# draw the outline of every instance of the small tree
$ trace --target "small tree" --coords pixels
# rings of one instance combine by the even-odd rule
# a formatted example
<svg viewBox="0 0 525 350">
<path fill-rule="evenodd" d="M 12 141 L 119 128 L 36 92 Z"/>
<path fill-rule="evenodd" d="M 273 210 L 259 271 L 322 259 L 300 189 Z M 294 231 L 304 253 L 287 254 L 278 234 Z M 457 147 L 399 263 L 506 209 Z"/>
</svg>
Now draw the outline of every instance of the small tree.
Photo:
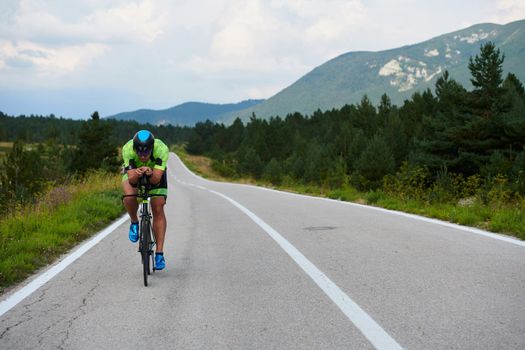
<svg viewBox="0 0 525 350">
<path fill-rule="evenodd" d="M 72 163 L 72 170 L 83 173 L 90 169 L 104 169 L 113 172 L 118 164 L 117 154 L 118 154 L 116 145 L 112 144 L 110 141 L 112 130 L 111 125 L 101 122 L 98 112 L 96 110 L 91 116 L 91 120 L 85 122 L 82 127 L 78 137 Z"/>
<path fill-rule="evenodd" d="M 366 180 L 364 186 L 365 187 L 376 188 L 380 186 L 383 178 L 385 175 L 393 173 L 395 169 L 395 162 L 391 151 L 388 147 L 383 136 L 377 133 L 369 142 L 366 148 L 361 155 L 356 164 L 356 172 Z"/>
</svg>

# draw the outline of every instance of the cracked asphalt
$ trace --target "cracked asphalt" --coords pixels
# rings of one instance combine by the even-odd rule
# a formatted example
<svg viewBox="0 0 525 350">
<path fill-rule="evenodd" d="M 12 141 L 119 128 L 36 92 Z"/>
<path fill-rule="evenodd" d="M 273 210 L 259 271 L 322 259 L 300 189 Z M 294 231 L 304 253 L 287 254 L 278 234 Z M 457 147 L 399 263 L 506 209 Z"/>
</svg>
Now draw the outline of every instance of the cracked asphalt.
<svg viewBox="0 0 525 350">
<path fill-rule="evenodd" d="M 212 183 L 195 177 L 183 169 L 176 157 L 172 155 L 169 166 L 168 230 L 165 247 L 167 269 L 153 273 L 148 287 L 143 287 L 140 257 L 127 237 L 128 223 L 121 226 L 59 274 L 0 318 L 0 349 L 134 349 L 145 348 L 172 349 L 372 349 L 372 345 L 361 332 L 285 252 L 253 221 L 224 199 L 205 189 L 209 188 L 224 194 L 243 205 L 276 230 L 323 272 L 393 338 L 405 349 L 525 349 L 525 247 L 422 221 L 356 206 L 284 194 L 238 185 Z"/>
</svg>

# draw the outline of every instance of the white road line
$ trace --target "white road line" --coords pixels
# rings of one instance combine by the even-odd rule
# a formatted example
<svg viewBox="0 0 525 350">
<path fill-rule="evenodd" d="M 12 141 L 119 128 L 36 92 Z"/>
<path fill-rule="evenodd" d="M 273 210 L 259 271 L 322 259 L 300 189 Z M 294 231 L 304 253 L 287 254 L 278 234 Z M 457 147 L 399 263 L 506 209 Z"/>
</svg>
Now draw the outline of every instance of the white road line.
<svg viewBox="0 0 525 350">
<path fill-rule="evenodd" d="M 471 227 L 456 224 L 436 219 L 429 218 L 413 214 L 387 209 L 355 203 L 336 200 L 334 199 L 311 196 L 300 194 L 276 190 L 252 185 L 215 182 L 205 179 L 191 172 L 179 158 L 180 162 L 187 171 L 189 173 L 195 177 L 206 182 L 224 185 L 232 185 L 243 186 L 253 188 L 258 190 L 267 191 L 298 197 L 324 201 L 337 204 L 363 208 L 365 209 L 379 211 L 388 214 L 395 215 L 443 226 L 489 238 L 505 242 L 519 246 L 525 247 L 525 242 L 516 238 L 500 234 L 494 233 Z"/>
<path fill-rule="evenodd" d="M 14 293 L 0 303 L 0 317 L 38 289 L 71 264 L 121 225 L 128 219 L 128 215 L 126 214 L 112 224 L 97 234 L 91 239 L 76 250 L 68 255 L 57 264 L 50 268 L 24 287 Z"/>
<path fill-rule="evenodd" d="M 402 347 L 378 324 L 333 282 L 297 249 L 279 233 L 252 212 L 231 198 L 219 192 L 208 189 L 208 191 L 221 197 L 227 200 L 244 213 L 266 232 L 270 237 L 274 239 L 277 243 L 303 270 L 325 293 L 340 309 L 349 319 L 377 349 L 402 349 Z"/>
</svg>

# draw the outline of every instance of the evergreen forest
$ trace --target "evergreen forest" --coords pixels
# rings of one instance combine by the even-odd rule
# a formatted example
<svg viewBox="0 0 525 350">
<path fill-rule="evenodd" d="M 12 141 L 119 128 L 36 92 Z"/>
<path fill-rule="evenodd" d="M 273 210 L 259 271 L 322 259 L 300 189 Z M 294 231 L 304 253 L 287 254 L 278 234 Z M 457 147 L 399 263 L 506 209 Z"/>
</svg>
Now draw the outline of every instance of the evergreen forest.
<svg viewBox="0 0 525 350">
<path fill-rule="evenodd" d="M 134 121 L 122 121 L 111 119 L 101 119 L 98 112 L 94 112 L 88 121 L 57 118 L 53 115 L 47 116 L 23 116 L 13 117 L 0 113 L 0 213 L 16 210 L 38 200 L 38 196 L 52 188 L 82 178 L 87 172 L 99 171 L 117 174 L 120 169 L 119 147 L 129 140 L 139 129 L 149 129 L 159 138 L 169 144 L 181 143 L 188 138 L 191 130 L 187 127 L 159 126 L 148 124 L 140 124 Z"/>
</svg>

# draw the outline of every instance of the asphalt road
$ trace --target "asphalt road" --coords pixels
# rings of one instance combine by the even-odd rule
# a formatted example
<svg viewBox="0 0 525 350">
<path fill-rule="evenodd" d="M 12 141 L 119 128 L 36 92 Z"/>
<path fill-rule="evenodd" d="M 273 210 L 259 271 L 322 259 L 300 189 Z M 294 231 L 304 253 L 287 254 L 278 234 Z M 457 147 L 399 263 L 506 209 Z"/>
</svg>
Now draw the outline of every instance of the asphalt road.
<svg viewBox="0 0 525 350">
<path fill-rule="evenodd" d="M 0 317 L 0 349 L 374 349 L 525 349 L 525 244 L 520 241 L 507 241 L 441 224 L 357 205 L 271 191 L 248 186 L 216 183 L 200 179 L 187 171 L 173 154 L 169 163 L 168 231 L 165 247 L 167 269 L 154 273 L 147 288 L 143 286 L 139 253 L 127 238 L 128 220 L 44 285 Z"/>
</svg>

